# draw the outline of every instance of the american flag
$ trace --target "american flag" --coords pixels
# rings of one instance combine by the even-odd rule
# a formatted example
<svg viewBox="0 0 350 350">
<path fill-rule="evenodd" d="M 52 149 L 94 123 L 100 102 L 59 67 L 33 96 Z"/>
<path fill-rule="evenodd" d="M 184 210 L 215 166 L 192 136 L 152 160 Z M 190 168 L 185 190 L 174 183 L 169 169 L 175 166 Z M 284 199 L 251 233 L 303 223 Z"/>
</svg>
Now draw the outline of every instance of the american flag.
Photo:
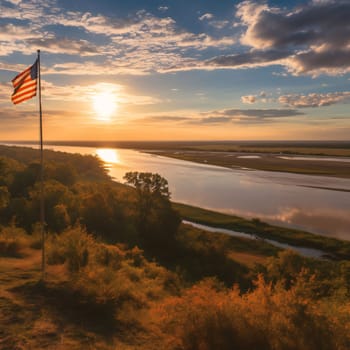
<svg viewBox="0 0 350 350">
<path fill-rule="evenodd" d="M 12 81 L 14 89 L 14 91 L 11 97 L 12 103 L 17 104 L 23 102 L 35 96 L 36 96 L 37 85 L 38 67 L 38 60 L 36 60 L 34 64 L 26 69 L 21 73 L 16 76 Z"/>
</svg>

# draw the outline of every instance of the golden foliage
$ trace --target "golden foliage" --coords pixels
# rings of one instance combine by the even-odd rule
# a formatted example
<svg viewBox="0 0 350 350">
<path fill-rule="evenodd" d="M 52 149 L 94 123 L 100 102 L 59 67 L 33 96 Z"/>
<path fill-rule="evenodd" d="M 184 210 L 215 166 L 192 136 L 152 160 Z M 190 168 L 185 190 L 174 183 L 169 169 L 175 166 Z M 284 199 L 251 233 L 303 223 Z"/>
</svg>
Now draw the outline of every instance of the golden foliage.
<svg viewBox="0 0 350 350">
<path fill-rule="evenodd" d="M 287 290 L 280 284 L 273 285 L 265 281 L 261 274 L 256 281 L 254 290 L 241 295 L 237 287 L 230 290 L 218 290 L 210 283 L 201 283 L 186 291 L 182 297 L 174 297 L 167 299 L 160 307 L 153 309 L 153 318 L 162 325 L 162 330 L 166 335 L 167 349 L 202 350 L 256 349 L 291 350 L 303 349 L 307 350 L 320 349 L 339 350 L 348 349 L 350 345 L 350 337 L 347 331 L 350 325 L 349 313 L 350 303 L 340 306 L 329 300 L 316 301 L 306 297 L 300 291 L 300 284 Z M 331 315 L 327 310 L 327 304 L 332 304 L 333 310 Z"/>
</svg>

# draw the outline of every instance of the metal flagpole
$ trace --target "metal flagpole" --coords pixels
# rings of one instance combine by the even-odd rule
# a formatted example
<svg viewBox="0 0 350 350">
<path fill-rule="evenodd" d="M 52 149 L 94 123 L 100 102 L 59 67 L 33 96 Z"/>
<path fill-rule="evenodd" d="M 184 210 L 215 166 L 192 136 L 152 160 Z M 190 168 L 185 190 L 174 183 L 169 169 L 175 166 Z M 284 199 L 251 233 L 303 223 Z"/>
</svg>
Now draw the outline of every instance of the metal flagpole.
<svg viewBox="0 0 350 350">
<path fill-rule="evenodd" d="M 45 220 L 44 199 L 44 177 L 43 170 L 44 172 L 43 165 L 43 137 L 42 114 L 41 90 L 41 82 L 40 59 L 40 50 L 37 50 L 38 58 L 37 57 L 38 81 L 38 91 L 39 103 L 40 125 L 40 222 L 41 232 L 42 254 L 42 280 L 46 279 L 45 278 Z"/>
</svg>

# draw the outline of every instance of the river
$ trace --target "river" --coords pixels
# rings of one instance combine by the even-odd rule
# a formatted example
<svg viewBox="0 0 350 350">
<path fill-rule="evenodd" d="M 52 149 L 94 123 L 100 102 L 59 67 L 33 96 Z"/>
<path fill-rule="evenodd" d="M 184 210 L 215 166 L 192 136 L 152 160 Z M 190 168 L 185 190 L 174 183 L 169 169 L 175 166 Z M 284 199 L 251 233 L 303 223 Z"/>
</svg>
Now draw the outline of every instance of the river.
<svg viewBox="0 0 350 350">
<path fill-rule="evenodd" d="M 342 239 L 350 240 L 350 191 L 350 179 L 295 174 L 242 169 L 231 169 L 169 158 L 128 149 L 108 149 L 88 147 L 54 146 L 49 145 L 45 148 L 66 152 L 97 155 L 105 162 L 111 176 L 117 181 L 123 182 L 123 175 L 129 171 L 157 172 L 168 180 L 171 193 L 172 200 L 192 205 L 249 218 L 259 218 L 264 221 L 274 224 L 301 229 L 315 233 Z"/>
</svg>

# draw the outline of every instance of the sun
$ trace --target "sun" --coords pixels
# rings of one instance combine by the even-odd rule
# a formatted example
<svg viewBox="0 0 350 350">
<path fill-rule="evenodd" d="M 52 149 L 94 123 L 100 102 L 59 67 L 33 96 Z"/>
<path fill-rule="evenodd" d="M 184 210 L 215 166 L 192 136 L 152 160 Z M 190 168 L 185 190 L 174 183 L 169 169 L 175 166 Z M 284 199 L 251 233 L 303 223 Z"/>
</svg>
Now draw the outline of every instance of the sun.
<svg viewBox="0 0 350 350">
<path fill-rule="evenodd" d="M 92 97 L 93 107 L 96 113 L 99 120 L 103 120 L 108 121 L 112 118 L 111 117 L 116 110 L 117 108 L 116 98 L 115 97 L 112 93 L 108 92 L 99 92 L 101 93 L 97 93 Z"/>
</svg>

